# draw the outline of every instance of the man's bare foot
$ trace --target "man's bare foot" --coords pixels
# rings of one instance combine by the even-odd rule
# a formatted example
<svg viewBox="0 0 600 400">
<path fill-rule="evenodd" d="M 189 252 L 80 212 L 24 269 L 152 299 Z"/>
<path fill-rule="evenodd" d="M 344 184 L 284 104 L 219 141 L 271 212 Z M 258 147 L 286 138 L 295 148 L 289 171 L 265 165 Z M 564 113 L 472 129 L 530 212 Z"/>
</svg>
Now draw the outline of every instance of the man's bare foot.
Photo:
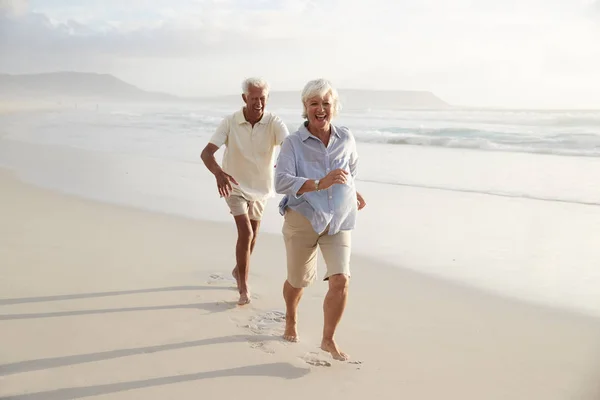
<svg viewBox="0 0 600 400">
<path fill-rule="evenodd" d="M 245 293 L 240 293 L 240 297 L 237 304 L 240 305 L 245 305 L 250 303 L 251 302 L 250 295 L 248 292 L 243 292 Z"/>
<path fill-rule="evenodd" d="M 295 319 L 291 319 L 286 316 L 286 324 L 285 331 L 283 336 L 284 340 L 291 342 L 298 342 L 299 338 L 297 332 L 297 324 Z"/>
<path fill-rule="evenodd" d="M 335 360 L 342 361 L 346 361 L 350 358 L 347 354 L 342 352 L 337 346 L 334 340 L 332 339 L 328 340 L 324 339 L 323 338 L 321 346 L 321 349 L 330 353 Z"/>
<path fill-rule="evenodd" d="M 236 281 L 236 284 L 239 292 L 240 288 L 240 287 L 238 271 L 237 266 L 232 270 L 232 275 Z"/>
</svg>

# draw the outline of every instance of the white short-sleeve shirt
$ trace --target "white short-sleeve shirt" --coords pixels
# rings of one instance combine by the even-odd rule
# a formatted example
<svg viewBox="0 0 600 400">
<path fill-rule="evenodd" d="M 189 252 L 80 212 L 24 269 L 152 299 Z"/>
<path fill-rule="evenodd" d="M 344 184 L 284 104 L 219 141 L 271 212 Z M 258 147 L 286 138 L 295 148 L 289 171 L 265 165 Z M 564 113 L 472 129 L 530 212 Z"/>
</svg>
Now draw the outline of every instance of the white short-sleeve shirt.
<svg viewBox="0 0 600 400">
<path fill-rule="evenodd" d="M 219 147 L 226 145 L 222 163 L 223 170 L 234 178 L 240 185 L 233 185 L 233 194 L 241 195 L 248 200 L 263 200 L 274 195 L 273 185 L 275 148 L 282 144 L 283 140 L 289 135 L 289 131 L 280 118 L 269 112 L 264 112 L 262 119 L 253 126 L 245 118 L 242 109 L 224 118 L 209 141 Z"/>
</svg>

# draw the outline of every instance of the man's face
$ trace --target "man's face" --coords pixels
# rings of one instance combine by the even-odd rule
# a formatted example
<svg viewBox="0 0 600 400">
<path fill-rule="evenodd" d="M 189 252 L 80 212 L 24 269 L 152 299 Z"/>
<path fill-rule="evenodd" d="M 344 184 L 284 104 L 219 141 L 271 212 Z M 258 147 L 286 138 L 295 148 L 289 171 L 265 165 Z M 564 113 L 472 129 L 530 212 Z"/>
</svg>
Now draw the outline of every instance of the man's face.
<svg viewBox="0 0 600 400">
<path fill-rule="evenodd" d="M 248 90 L 248 94 L 242 94 L 243 99 L 246 104 L 246 109 L 249 117 L 251 117 L 254 119 L 260 119 L 263 115 L 267 100 L 268 96 L 268 92 L 263 88 L 259 88 L 250 86 Z"/>
</svg>

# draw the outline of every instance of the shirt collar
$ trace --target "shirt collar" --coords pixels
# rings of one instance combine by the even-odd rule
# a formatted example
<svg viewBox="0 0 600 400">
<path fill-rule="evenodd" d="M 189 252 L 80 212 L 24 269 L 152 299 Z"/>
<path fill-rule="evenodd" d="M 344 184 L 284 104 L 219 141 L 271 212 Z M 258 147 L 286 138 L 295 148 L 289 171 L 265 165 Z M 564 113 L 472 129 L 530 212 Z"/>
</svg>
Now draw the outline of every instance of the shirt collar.
<svg viewBox="0 0 600 400">
<path fill-rule="evenodd" d="M 309 137 L 313 136 L 307 128 L 308 122 L 309 121 L 304 121 L 301 125 L 299 129 L 299 134 L 302 141 L 306 141 Z M 341 136 L 339 132 L 337 127 L 332 124 L 330 124 L 332 133 L 333 134 L 339 138 L 341 138 Z"/>
<path fill-rule="evenodd" d="M 238 111 L 236 112 L 234 117 L 237 124 L 240 125 L 248 122 L 245 118 L 243 111 L 244 107 L 243 107 Z M 258 120 L 258 124 L 268 124 L 269 120 L 269 114 L 266 110 L 263 114 L 263 116 L 259 122 Z"/>
</svg>

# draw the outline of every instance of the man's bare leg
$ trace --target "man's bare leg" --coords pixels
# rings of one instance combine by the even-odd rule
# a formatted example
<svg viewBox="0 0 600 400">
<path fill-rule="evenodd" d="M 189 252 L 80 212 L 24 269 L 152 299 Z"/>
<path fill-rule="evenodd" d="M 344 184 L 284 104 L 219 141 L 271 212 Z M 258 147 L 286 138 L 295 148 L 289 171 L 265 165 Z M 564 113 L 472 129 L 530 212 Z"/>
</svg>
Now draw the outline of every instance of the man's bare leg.
<svg viewBox="0 0 600 400">
<path fill-rule="evenodd" d="M 250 257 L 252 254 L 255 246 L 260 225 L 260 221 L 254 220 L 250 220 L 250 222 L 252 229 L 252 234 L 253 232 L 252 239 L 250 245 Z M 240 284 L 239 280 L 237 262 L 236 265 L 232 271 L 232 275 L 236 281 L 238 292 L 240 289 Z M 236 220 L 236 224 L 237 226 L 237 222 Z M 237 256 L 236 254 L 236 258 L 237 260 Z M 249 262 L 248 260 L 248 264 L 249 266 Z"/>
<path fill-rule="evenodd" d="M 299 339 L 297 331 L 297 309 L 303 293 L 303 288 L 295 288 L 286 280 L 283 287 L 283 294 L 286 305 L 286 325 L 283 337 L 286 340 L 292 342 L 297 342 Z"/>
<path fill-rule="evenodd" d="M 338 274 L 329 277 L 329 289 L 326 295 L 323 306 L 324 312 L 324 328 L 321 349 L 330 353 L 334 359 L 342 361 L 349 359 L 349 356 L 341 351 L 335 342 L 334 337 L 335 331 L 340 321 L 346 305 L 348 292 L 348 277 L 342 274 Z"/>
<path fill-rule="evenodd" d="M 248 278 L 250 255 L 250 251 L 254 237 L 252 225 L 247 213 L 234 217 L 236 224 L 238 235 L 236 246 L 236 263 L 237 275 L 237 279 L 238 291 L 241 295 L 237 304 L 242 305 L 250 303 L 250 296 L 247 283 L 248 282 Z"/>
</svg>

